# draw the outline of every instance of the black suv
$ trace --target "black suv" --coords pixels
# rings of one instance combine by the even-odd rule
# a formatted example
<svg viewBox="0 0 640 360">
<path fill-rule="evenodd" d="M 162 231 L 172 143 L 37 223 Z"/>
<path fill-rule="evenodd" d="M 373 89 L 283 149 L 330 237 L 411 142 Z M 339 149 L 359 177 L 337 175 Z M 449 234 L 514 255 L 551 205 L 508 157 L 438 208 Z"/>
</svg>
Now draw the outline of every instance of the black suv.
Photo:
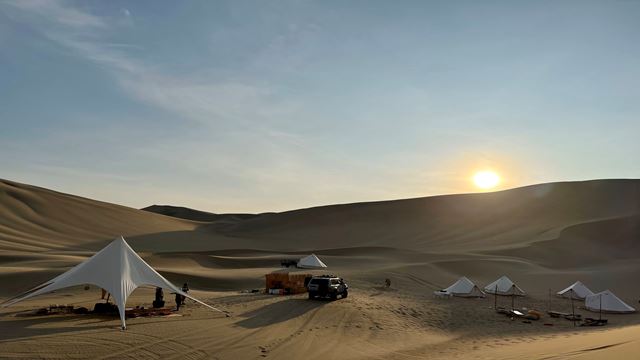
<svg viewBox="0 0 640 360">
<path fill-rule="evenodd" d="M 318 297 L 324 298 L 328 297 L 333 300 L 337 299 L 339 295 L 345 299 L 348 295 L 348 286 L 343 279 L 332 275 L 325 275 L 321 276 L 313 276 L 309 282 L 307 287 L 308 291 L 309 299 L 314 299 Z"/>
</svg>

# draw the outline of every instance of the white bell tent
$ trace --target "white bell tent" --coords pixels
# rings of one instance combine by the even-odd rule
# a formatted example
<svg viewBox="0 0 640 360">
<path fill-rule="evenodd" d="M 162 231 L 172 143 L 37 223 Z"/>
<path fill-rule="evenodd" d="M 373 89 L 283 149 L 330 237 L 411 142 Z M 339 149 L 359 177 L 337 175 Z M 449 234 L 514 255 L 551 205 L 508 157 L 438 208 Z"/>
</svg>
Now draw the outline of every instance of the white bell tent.
<svg viewBox="0 0 640 360">
<path fill-rule="evenodd" d="M 164 278 L 143 260 L 127 243 L 121 236 L 88 259 L 55 278 L 3 303 L 1 307 L 6 307 L 38 295 L 73 286 L 91 284 L 103 288 L 112 295 L 119 311 L 123 329 L 126 329 L 125 316 L 125 305 L 128 297 L 138 286 L 149 285 L 169 289 L 173 292 L 180 294 L 216 311 L 227 313 L 208 305 L 184 292 Z"/>
<path fill-rule="evenodd" d="M 588 310 L 597 312 L 600 311 L 608 313 L 633 313 L 637 310 L 625 303 L 609 290 L 606 290 L 599 293 L 594 294 L 586 297 L 585 302 L 585 306 Z"/>
<path fill-rule="evenodd" d="M 576 281 L 575 283 L 565 289 L 561 291 L 557 292 L 557 295 L 561 297 L 577 299 L 582 300 L 589 296 L 595 294 L 580 281 Z"/>
<path fill-rule="evenodd" d="M 465 277 L 462 277 L 453 284 L 445 289 L 440 290 L 433 292 L 437 296 L 445 296 L 468 297 L 485 297 L 485 295 L 472 281 Z"/>
<path fill-rule="evenodd" d="M 309 269 L 320 268 L 327 268 L 327 264 L 326 266 L 314 253 L 310 255 L 302 258 L 298 261 L 297 266 L 299 268 Z"/>
<path fill-rule="evenodd" d="M 484 288 L 484 292 L 487 293 L 499 295 L 524 296 L 525 292 L 514 283 L 506 276 L 502 276 L 502 277 L 491 283 Z"/>
</svg>

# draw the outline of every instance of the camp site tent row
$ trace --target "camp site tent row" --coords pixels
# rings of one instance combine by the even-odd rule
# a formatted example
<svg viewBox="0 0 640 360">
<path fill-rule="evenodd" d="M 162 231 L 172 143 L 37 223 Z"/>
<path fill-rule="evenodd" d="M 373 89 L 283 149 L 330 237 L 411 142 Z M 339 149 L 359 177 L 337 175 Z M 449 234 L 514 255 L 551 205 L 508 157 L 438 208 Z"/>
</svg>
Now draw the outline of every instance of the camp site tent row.
<svg viewBox="0 0 640 360">
<path fill-rule="evenodd" d="M 582 282 L 578 281 L 557 293 L 557 296 L 577 300 L 584 300 L 586 309 L 593 311 L 600 311 L 610 313 L 634 313 L 636 309 L 628 305 L 609 290 L 606 290 L 598 293 L 594 293 L 585 285 Z M 462 277 L 449 287 L 445 289 L 434 291 L 434 295 L 439 296 L 474 297 L 484 297 L 486 293 L 501 295 L 520 296 L 524 296 L 525 292 L 514 283 L 507 276 L 502 277 L 488 285 L 484 287 L 484 292 L 479 289 L 472 281 L 465 277 Z"/>
<path fill-rule="evenodd" d="M 591 311 L 611 313 L 631 313 L 637 310 L 625 303 L 609 290 L 606 290 L 598 293 L 594 293 L 580 281 L 578 281 L 561 291 L 557 292 L 557 296 L 578 300 L 584 300 L 586 308 Z"/>
<path fill-rule="evenodd" d="M 91 284 L 106 290 L 112 295 L 118 308 L 123 330 L 126 328 L 125 317 L 125 306 L 128 296 L 137 288 L 143 285 L 149 285 L 169 289 L 174 292 L 187 297 L 215 311 L 224 312 L 206 304 L 181 290 L 163 277 L 144 261 L 129 245 L 122 236 L 114 240 L 108 245 L 88 259 L 59 276 L 1 304 L 3 308 L 38 295 L 73 286 Z"/>
<path fill-rule="evenodd" d="M 515 284 L 506 276 L 503 276 L 486 286 L 483 291 L 469 279 L 465 277 L 462 277 L 446 289 L 439 290 L 434 292 L 434 295 L 439 296 L 475 297 L 484 297 L 486 293 L 501 295 L 518 296 L 524 296 L 525 292 Z"/>
</svg>

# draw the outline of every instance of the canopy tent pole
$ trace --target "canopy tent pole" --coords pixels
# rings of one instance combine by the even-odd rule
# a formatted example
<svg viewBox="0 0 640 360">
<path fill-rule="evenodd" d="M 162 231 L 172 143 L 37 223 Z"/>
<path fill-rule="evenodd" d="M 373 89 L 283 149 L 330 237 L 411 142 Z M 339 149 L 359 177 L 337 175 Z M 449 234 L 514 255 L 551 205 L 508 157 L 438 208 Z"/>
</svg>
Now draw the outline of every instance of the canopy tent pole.
<svg viewBox="0 0 640 360">
<path fill-rule="evenodd" d="M 599 297 L 599 320 L 602 320 L 602 294 L 600 294 Z"/>
<path fill-rule="evenodd" d="M 497 296 L 498 286 L 496 283 L 494 294 L 494 310 L 497 310 Z"/>
<path fill-rule="evenodd" d="M 512 310 L 516 309 L 515 308 L 514 306 L 515 296 L 515 285 L 516 284 L 512 285 L 511 291 L 512 305 Z"/>
<path fill-rule="evenodd" d="M 575 328 L 576 324 L 575 312 L 574 303 L 574 291 L 572 288 L 570 291 L 571 300 L 572 314 L 573 325 Z"/>
</svg>

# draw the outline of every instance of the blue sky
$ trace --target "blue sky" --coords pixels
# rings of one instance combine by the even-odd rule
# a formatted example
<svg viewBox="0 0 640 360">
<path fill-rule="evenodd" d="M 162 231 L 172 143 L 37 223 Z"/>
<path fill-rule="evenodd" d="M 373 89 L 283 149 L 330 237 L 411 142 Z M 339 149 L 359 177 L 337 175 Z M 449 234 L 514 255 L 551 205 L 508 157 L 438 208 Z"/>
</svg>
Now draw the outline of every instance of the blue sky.
<svg viewBox="0 0 640 360">
<path fill-rule="evenodd" d="M 0 177 L 135 207 L 156 203 L 182 205 L 217 212 L 246 211 L 277 211 L 316 205 L 476 191 L 469 179 L 476 170 L 493 169 L 503 177 L 502 188 L 552 181 L 600 178 L 640 177 L 640 89 L 640 44 L 640 2 L 632 1 L 482 1 L 228 1 L 0 1 Z"/>
</svg>

